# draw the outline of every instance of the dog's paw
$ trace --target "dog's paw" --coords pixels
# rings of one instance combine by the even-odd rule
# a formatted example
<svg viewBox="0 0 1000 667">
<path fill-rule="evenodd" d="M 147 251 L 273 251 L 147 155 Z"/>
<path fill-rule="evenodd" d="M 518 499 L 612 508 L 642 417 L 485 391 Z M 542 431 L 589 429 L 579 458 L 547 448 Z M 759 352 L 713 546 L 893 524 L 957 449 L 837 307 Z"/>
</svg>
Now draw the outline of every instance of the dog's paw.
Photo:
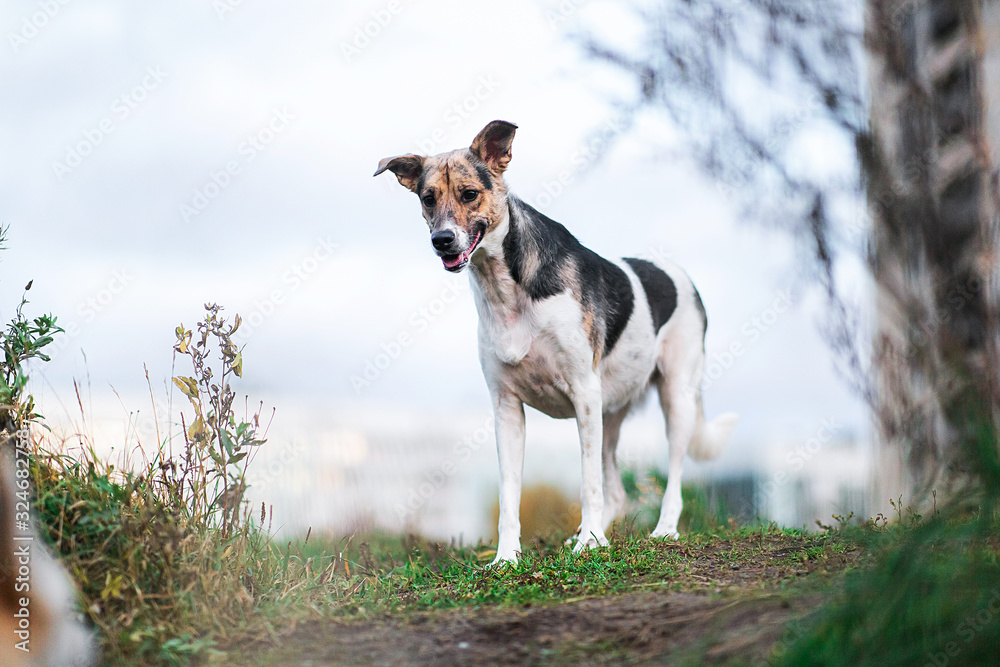
<svg viewBox="0 0 1000 667">
<path fill-rule="evenodd" d="M 577 536 L 573 549 L 573 553 L 580 553 L 584 550 L 608 546 L 609 542 L 603 533 L 597 534 L 599 533 L 592 532 L 587 539 L 581 539 Z"/>
<path fill-rule="evenodd" d="M 679 539 L 680 535 L 676 530 L 670 531 L 665 531 L 655 530 L 650 534 L 650 538 L 654 539 L 675 540 Z"/>
<path fill-rule="evenodd" d="M 518 561 L 518 551 L 513 551 L 508 553 L 498 551 L 495 557 L 487 567 L 490 569 L 502 569 L 511 566 L 516 565 Z"/>
</svg>

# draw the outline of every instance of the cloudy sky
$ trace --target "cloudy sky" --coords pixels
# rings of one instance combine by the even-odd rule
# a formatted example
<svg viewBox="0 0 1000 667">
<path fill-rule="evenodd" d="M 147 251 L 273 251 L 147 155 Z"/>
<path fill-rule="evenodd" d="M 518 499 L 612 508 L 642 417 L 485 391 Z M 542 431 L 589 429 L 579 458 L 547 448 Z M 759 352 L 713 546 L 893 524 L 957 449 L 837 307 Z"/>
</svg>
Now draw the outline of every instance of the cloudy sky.
<svg viewBox="0 0 1000 667">
<path fill-rule="evenodd" d="M 68 333 L 58 341 L 53 362 L 35 371 L 35 387 L 47 416 L 58 425 L 79 413 L 71 382 L 80 380 L 93 420 L 119 424 L 149 403 L 144 365 L 157 392 L 170 375 L 174 326 L 193 325 L 208 301 L 244 316 L 245 380 L 238 390 L 277 408 L 274 430 L 280 437 L 347 424 L 362 430 L 410 420 L 438 423 L 489 413 L 475 349 L 476 318 L 466 278 L 447 275 L 432 252 L 416 199 L 389 175 L 370 177 L 381 157 L 409 152 L 432 153 L 467 145 L 485 123 L 499 117 L 519 124 L 507 180 L 514 191 L 569 227 L 586 245 L 606 255 L 670 256 L 690 271 L 709 311 L 709 370 L 716 369 L 705 396 L 708 413 L 735 410 L 744 415 L 735 448 L 749 451 L 768 439 L 808 438 L 828 418 L 863 436 L 864 412 L 836 377 L 816 327 L 823 302 L 801 277 L 793 246 L 787 237 L 742 223 L 724 196 L 686 163 L 662 159 L 669 129 L 649 117 L 622 133 L 612 100 L 634 95 L 630 82 L 584 60 L 568 35 L 574 30 L 595 29 L 618 43 L 629 43 L 640 29 L 611 3 L 513 0 L 505 3 L 383 0 L 349 3 L 180 0 L 172 3 L 58 2 L 7 3 L 0 17 L 5 39 L 1 49 L 0 220 L 10 226 L 8 249 L 0 257 L 0 312 L 8 319 L 25 282 L 34 279 L 28 313 L 54 312 Z M 589 158 L 600 143 L 611 148 L 600 160 Z M 742 345 L 736 358 L 724 354 L 735 343 Z"/>
</svg>

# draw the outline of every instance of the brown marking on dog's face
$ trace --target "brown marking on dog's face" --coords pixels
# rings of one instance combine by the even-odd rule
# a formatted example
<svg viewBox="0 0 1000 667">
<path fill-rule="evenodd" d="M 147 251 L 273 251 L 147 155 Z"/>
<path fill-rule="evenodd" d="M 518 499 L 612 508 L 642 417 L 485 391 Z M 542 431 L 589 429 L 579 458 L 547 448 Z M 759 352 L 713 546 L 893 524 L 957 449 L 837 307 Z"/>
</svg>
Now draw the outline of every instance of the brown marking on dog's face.
<svg viewBox="0 0 1000 667">
<path fill-rule="evenodd" d="M 478 231 L 485 233 L 491 231 L 502 221 L 506 204 L 506 188 L 502 178 L 497 178 L 466 148 L 430 157 L 424 160 L 423 169 L 414 190 L 420 199 L 424 218 L 432 232 L 443 223 L 450 220 L 473 238 Z"/>
<path fill-rule="evenodd" d="M 374 175 L 378 175 L 387 170 L 392 171 L 402 185 L 420 196 L 424 217 L 430 228 L 435 229 L 437 221 L 446 216 L 454 216 L 457 225 L 467 232 L 473 228 L 473 223 L 487 221 L 491 229 L 501 221 L 505 212 L 507 190 L 502 176 L 511 158 L 511 146 L 516 128 L 514 124 L 498 120 L 490 123 L 480 131 L 468 149 L 461 149 L 428 157 L 409 154 L 382 159 Z"/>
<path fill-rule="evenodd" d="M 503 174 L 511 158 L 511 146 L 516 126 L 504 121 L 492 121 L 479 133 L 468 149 L 461 149 L 428 157 L 406 155 L 383 159 L 374 175 L 391 170 L 402 185 L 415 193 L 420 199 L 423 216 L 431 232 L 435 248 L 448 270 L 459 271 L 468 261 L 478 244 L 501 224 L 506 215 L 507 195 Z"/>
</svg>

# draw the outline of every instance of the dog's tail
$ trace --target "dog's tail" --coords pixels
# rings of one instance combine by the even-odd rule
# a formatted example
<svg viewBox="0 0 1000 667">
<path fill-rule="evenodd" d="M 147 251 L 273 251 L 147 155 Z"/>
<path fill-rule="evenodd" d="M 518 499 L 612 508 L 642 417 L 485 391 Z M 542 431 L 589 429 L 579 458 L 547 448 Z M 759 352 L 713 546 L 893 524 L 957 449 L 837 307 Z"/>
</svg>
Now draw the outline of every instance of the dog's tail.
<svg viewBox="0 0 1000 667">
<path fill-rule="evenodd" d="M 693 460 L 704 461 L 716 459 L 723 452 L 731 437 L 739 418 L 737 414 L 732 412 L 722 414 L 711 421 L 706 423 L 700 399 L 699 399 L 696 427 L 688 448 L 688 454 Z"/>
</svg>

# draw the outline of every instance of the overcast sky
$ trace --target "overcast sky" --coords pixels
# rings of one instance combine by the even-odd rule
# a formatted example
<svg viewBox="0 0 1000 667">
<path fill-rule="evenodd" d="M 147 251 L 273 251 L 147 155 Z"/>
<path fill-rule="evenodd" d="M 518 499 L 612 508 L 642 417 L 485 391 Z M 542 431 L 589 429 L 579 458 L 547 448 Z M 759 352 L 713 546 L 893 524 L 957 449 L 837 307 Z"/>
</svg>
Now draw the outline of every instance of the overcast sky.
<svg viewBox="0 0 1000 667">
<path fill-rule="evenodd" d="M 169 3 L 59 2 L 6 3 L 2 16 L 0 131 L 0 220 L 10 226 L 8 249 L 0 257 L 0 314 L 9 319 L 24 283 L 33 278 L 29 314 L 52 311 L 66 329 L 51 364 L 37 370 L 34 386 L 54 423 L 74 413 L 73 378 L 89 384 L 90 409 L 119 420 L 130 410 L 147 405 L 144 364 L 157 389 L 169 378 L 174 326 L 195 324 L 208 300 L 244 317 L 245 381 L 238 390 L 277 408 L 277 433 L 344 424 L 374 429 L 393 419 L 441 420 L 489 413 L 489 404 L 476 353 L 476 317 L 466 277 L 446 274 L 431 249 L 416 199 L 389 175 L 370 177 L 381 157 L 410 152 L 432 153 L 467 145 L 488 121 L 499 118 L 519 124 L 507 179 L 512 190 L 570 228 L 586 245 L 605 255 L 669 256 L 689 270 L 708 307 L 709 370 L 717 369 L 704 399 L 709 414 L 735 409 L 743 415 L 736 446 L 748 449 L 770 438 L 807 438 L 828 418 L 861 435 L 865 425 L 862 408 L 837 378 L 816 326 L 823 302 L 802 278 L 791 240 L 740 222 L 722 194 L 685 163 L 661 159 L 670 130 L 648 118 L 622 134 L 611 99 L 632 94 L 630 81 L 582 60 L 567 31 L 596 26 L 611 39 L 627 44 L 639 29 L 611 5 L 598 2 L 547 2 L 468 3 L 455 0 L 267 3 L 250 0 L 181 0 Z M 612 147 L 600 161 L 589 157 L 595 135 Z"/>
</svg>

